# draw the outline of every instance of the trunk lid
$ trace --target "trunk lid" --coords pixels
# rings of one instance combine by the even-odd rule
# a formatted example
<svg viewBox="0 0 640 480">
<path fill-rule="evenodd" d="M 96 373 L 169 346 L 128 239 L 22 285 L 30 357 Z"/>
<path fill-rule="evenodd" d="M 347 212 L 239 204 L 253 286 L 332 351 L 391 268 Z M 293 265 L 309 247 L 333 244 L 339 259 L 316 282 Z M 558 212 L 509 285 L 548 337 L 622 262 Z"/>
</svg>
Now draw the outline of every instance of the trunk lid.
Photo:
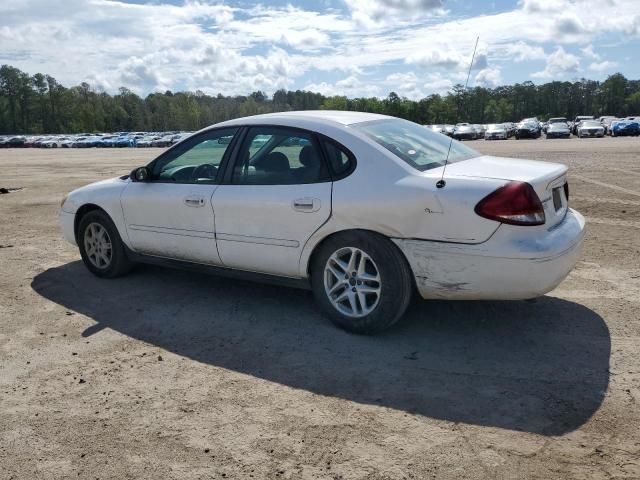
<svg viewBox="0 0 640 480">
<path fill-rule="evenodd" d="M 446 176 L 500 179 L 506 182 L 515 180 L 529 183 L 534 188 L 544 207 L 546 220 L 544 225 L 551 227 L 561 222 L 567 212 L 568 204 L 567 191 L 564 187 L 567 182 L 566 177 L 567 167 L 561 164 L 546 162 L 488 156 L 483 156 L 446 165 Z"/>
</svg>

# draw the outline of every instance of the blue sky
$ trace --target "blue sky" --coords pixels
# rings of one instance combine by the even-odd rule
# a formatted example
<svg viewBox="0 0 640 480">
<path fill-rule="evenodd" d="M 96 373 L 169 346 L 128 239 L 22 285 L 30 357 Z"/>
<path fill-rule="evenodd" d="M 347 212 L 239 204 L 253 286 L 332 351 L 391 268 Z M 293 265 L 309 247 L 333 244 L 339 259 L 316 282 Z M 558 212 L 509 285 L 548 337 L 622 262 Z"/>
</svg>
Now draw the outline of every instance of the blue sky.
<svg viewBox="0 0 640 480">
<path fill-rule="evenodd" d="M 445 93 L 455 84 L 464 82 L 476 35 L 481 39 L 469 84 L 491 87 L 530 80 L 536 83 L 582 78 L 602 79 L 618 71 L 630 78 L 640 78 L 640 0 L 385 0 L 344 0 L 247 2 L 242 0 L 219 2 L 203 0 L 14 0 L 0 4 L 0 63 L 9 63 L 31 73 L 49 73 L 67 86 L 86 81 L 98 89 L 114 92 L 122 85 L 140 94 L 167 90 L 201 90 L 211 94 L 246 94 L 259 89 L 271 94 L 279 88 L 304 89 L 345 96 L 386 96 L 391 90 L 415 100 L 433 93 Z"/>
</svg>

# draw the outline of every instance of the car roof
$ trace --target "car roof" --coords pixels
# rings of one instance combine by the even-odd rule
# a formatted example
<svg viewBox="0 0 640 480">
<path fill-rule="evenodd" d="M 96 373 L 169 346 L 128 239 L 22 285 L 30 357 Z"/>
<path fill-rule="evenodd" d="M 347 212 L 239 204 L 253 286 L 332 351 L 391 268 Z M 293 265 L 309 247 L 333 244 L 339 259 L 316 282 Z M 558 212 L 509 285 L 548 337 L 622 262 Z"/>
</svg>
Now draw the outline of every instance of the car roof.
<svg viewBox="0 0 640 480">
<path fill-rule="evenodd" d="M 216 127 L 220 126 L 243 125 L 253 125 L 268 124 L 272 122 L 277 123 L 281 120 L 288 124 L 292 121 L 303 121 L 307 123 L 317 122 L 319 124 L 347 125 L 369 121 L 395 118 L 389 116 L 365 112 L 347 111 L 319 110 L 310 110 L 306 111 L 293 111 L 272 113 L 239 118 L 217 124 Z"/>
</svg>

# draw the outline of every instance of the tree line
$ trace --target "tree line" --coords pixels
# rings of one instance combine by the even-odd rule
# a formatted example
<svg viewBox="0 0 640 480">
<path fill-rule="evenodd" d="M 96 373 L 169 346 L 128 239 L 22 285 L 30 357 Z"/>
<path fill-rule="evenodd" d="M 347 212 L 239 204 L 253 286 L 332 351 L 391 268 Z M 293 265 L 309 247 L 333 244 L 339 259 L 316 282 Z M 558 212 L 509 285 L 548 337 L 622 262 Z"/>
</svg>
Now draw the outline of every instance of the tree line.
<svg viewBox="0 0 640 480">
<path fill-rule="evenodd" d="M 196 130 L 228 119 L 257 114 L 291 110 L 331 109 L 362 111 L 392 115 L 423 124 L 457 123 L 463 121 L 474 123 L 496 123 L 536 116 L 542 119 L 557 116 L 572 118 L 578 115 L 609 115 L 624 116 L 640 114 L 640 80 L 628 80 L 620 73 L 612 74 L 604 82 L 582 79 L 573 82 L 557 81 L 536 85 L 529 81 L 495 88 L 476 87 L 465 90 L 462 85 L 456 85 L 445 95 L 434 94 L 419 100 L 411 100 L 392 92 L 385 98 L 348 98 L 344 96 L 326 96 L 315 92 L 278 90 L 270 97 L 259 91 L 243 96 L 207 95 L 201 91 L 152 93 L 143 98 L 123 86 L 114 96 L 83 82 L 79 86 L 65 87 L 50 75 L 38 73 L 31 75 L 9 65 L 1 65 L 0 70 L 0 133 L 28 134 L 51 133 Z"/>
</svg>

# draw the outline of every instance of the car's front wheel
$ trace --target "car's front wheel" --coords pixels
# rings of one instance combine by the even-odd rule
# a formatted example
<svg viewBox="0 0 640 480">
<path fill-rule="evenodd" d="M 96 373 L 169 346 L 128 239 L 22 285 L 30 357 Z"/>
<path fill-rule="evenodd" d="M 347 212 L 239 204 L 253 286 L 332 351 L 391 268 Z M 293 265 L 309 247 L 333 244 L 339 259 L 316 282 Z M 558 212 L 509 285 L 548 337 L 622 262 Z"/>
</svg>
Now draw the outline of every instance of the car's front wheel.
<svg viewBox="0 0 640 480">
<path fill-rule="evenodd" d="M 127 256 L 124 245 L 116 228 L 112 221 L 106 213 L 100 210 L 93 210 L 84 215 L 80 220 L 78 228 L 78 244 L 83 261 L 88 269 L 98 277 L 107 278 L 113 278 L 128 273 L 132 267 L 132 263 Z"/>
<path fill-rule="evenodd" d="M 388 239 L 378 234 L 362 231 L 350 231 L 331 237 L 320 246 L 320 250 L 314 255 L 311 274 L 313 291 L 315 298 L 324 311 L 336 325 L 350 332 L 361 334 L 372 334 L 390 327 L 403 315 L 409 304 L 413 289 L 412 273 L 406 260 L 396 245 Z"/>
</svg>

